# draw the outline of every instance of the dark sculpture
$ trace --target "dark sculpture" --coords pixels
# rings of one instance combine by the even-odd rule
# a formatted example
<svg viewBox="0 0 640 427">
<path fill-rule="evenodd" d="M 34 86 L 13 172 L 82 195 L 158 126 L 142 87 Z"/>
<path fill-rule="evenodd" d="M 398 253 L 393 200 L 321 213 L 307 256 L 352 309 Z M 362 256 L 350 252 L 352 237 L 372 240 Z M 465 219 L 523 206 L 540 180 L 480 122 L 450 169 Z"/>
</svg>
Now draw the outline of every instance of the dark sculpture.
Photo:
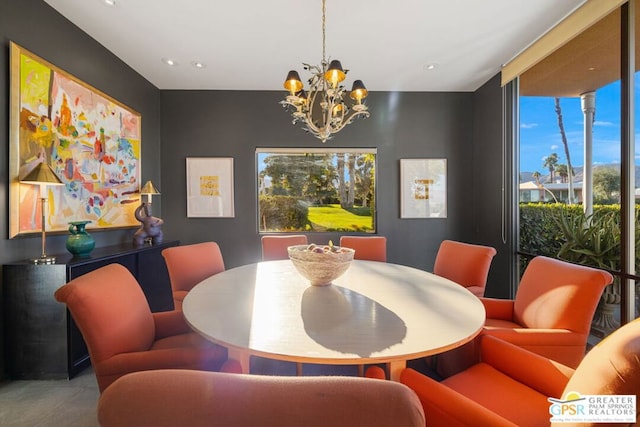
<svg viewBox="0 0 640 427">
<path fill-rule="evenodd" d="M 161 227 L 163 220 L 159 218 L 152 216 L 150 203 L 143 202 L 135 211 L 135 218 L 142 223 L 141 228 L 134 233 L 134 244 L 137 246 L 143 246 L 147 240 L 152 244 L 160 244 L 163 240 L 163 233 Z"/>
</svg>

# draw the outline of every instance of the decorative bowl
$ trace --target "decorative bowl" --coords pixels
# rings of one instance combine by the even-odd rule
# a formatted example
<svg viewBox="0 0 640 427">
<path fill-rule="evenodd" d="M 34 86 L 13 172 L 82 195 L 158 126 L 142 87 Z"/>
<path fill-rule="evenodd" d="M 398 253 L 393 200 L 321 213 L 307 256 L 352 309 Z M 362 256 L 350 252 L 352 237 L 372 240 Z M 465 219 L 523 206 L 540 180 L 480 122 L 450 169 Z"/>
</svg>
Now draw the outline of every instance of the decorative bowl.
<svg viewBox="0 0 640 427">
<path fill-rule="evenodd" d="M 333 246 L 312 245 L 297 245 L 288 247 L 288 251 L 289 257 L 293 264 L 301 275 L 310 281 L 311 285 L 316 286 L 330 285 L 332 281 L 341 276 L 349 267 L 355 253 L 355 249 Z M 316 248 L 322 248 L 321 252 Z M 319 251 L 313 251 L 314 248 Z"/>
</svg>

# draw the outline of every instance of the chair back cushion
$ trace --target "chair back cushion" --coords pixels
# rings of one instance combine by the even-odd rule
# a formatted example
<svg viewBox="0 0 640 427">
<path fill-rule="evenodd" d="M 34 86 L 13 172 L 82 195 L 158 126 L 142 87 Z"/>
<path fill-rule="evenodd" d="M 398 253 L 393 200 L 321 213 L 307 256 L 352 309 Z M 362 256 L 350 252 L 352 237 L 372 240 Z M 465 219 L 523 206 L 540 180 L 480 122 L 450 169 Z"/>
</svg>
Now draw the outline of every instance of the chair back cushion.
<svg viewBox="0 0 640 427">
<path fill-rule="evenodd" d="M 289 259 L 287 247 L 291 246 L 300 245 L 306 245 L 308 242 L 306 235 L 266 235 L 261 237 L 262 249 L 262 261 L 281 260 Z"/>
<path fill-rule="evenodd" d="M 59 288 L 55 293 L 55 299 L 66 304 L 87 345 L 91 359 L 95 362 L 103 361 L 116 354 L 148 350 L 155 339 L 155 327 L 153 317 L 143 292 L 135 277 L 121 264 L 110 264 L 80 276 Z"/>
<path fill-rule="evenodd" d="M 387 258 L 386 241 L 386 237 L 382 236 L 342 236 L 340 239 L 340 246 L 355 249 L 354 259 L 386 262 Z"/>
<path fill-rule="evenodd" d="M 565 387 L 562 398 L 569 392 L 576 392 L 582 395 L 636 395 L 636 405 L 640 405 L 640 319 L 636 319 L 615 331 L 588 352 Z M 594 425 L 600 426 L 604 424 L 578 424 L 582 426 Z M 636 423 L 640 420 L 636 411 Z M 568 424 L 559 424 L 565 426 Z"/>
<path fill-rule="evenodd" d="M 405 385 L 395 382 L 355 377 L 290 377 L 232 374 L 184 370 L 158 370 L 133 373 L 125 376 L 110 385 L 101 396 L 98 406 L 98 418 L 102 427 L 152 426 L 208 426 L 243 427 L 247 426 L 274 427 L 325 427 L 368 427 L 373 426 L 424 427 L 425 421 L 423 409 L 416 395 Z"/>
<path fill-rule="evenodd" d="M 566 329 L 574 332 L 587 334 L 597 305 L 604 288 L 614 280 L 611 274 L 602 270 L 580 265 L 573 264 L 555 259 L 540 256 L 531 260 L 524 273 L 517 291 L 514 306 L 514 320 L 525 327 L 534 328 Z"/>
<path fill-rule="evenodd" d="M 223 257 L 220 249 L 217 243 L 213 242 L 204 242 L 195 244 L 178 246 L 163 249 L 162 254 L 166 263 L 173 292 L 180 291 L 189 291 L 197 284 L 206 278 L 225 270 Z"/>
<path fill-rule="evenodd" d="M 484 288 L 486 286 L 487 278 L 493 257 L 497 254 L 496 250 L 492 247 L 471 244 L 448 240 L 444 240 L 440 246 L 435 260 L 433 273 L 437 275 L 453 281 L 465 287 L 472 287 L 472 286 Z"/>
</svg>

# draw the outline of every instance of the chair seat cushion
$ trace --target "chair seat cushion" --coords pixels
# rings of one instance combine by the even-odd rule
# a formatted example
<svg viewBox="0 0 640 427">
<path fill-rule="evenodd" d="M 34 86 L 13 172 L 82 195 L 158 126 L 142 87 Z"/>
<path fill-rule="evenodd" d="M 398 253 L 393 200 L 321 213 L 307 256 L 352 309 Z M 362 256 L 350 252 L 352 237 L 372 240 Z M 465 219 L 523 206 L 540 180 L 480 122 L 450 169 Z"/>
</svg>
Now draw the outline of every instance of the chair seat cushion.
<svg viewBox="0 0 640 427">
<path fill-rule="evenodd" d="M 470 291 L 473 294 L 479 297 L 485 296 L 484 295 L 485 291 L 485 287 L 477 286 L 469 286 L 465 288 Z"/>
<path fill-rule="evenodd" d="M 511 321 L 506 320 L 498 319 L 487 318 L 484 325 L 485 329 L 504 328 L 512 329 L 519 328 L 523 328 L 523 326 Z"/>
<path fill-rule="evenodd" d="M 556 396 L 546 396 L 519 382 L 502 373 L 486 363 L 480 363 L 460 373 L 452 376 L 442 381 L 443 384 L 520 426 L 533 426 L 548 425 L 550 417 L 548 397 L 560 398 Z M 527 410 L 521 408 L 526 404 Z"/>
<path fill-rule="evenodd" d="M 109 384 L 124 374 L 138 371 L 173 368 L 178 369 L 188 369 L 212 371 L 219 371 L 227 359 L 227 350 L 223 347 L 207 341 L 196 333 L 186 333 L 157 340 L 148 351 L 121 353 L 99 363 L 96 370 L 96 376 L 105 379 L 105 384 Z"/>
</svg>

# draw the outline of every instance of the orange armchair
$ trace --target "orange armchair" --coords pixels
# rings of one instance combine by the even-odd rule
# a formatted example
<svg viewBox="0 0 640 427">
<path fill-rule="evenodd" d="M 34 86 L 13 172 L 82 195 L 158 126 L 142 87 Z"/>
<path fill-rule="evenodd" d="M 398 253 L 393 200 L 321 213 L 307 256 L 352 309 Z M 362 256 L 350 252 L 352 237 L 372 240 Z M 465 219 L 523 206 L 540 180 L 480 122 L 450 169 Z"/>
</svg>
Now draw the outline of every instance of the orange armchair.
<svg viewBox="0 0 640 427">
<path fill-rule="evenodd" d="M 484 296 L 487 279 L 492 260 L 496 253 L 495 248 L 491 247 L 471 244 L 448 240 L 444 240 L 440 246 L 435 260 L 433 273 L 437 275 L 453 281 L 461 285 L 478 297 Z"/>
<path fill-rule="evenodd" d="M 290 246 L 299 245 L 306 245 L 308 242 L 306 235 L 266 235 L 261 237 L 262 251 L 262 260 L 264 261 L 289 259 L 287 248 Z"/>
<path fill-rule="evenodd" d="M 355 377 L 291 377 L 248 375 L 231 375 L 222 373 L 168 370 L 141 372 L 122 377 L 101 395 L 98 405 L 98 420 L 102 427 L 175 426 L 213 426 L 238 427 L 252 426 L 271 427 L 325 427 L 366 427 L 375 426 L 424 427 L 425 421 L 422 407 L 416 395 L 408 387 L 396 382 L 373 380 Z"/>
<path fill-rule="evenodd" d="M 382 236 L 342 236 L 340 239 L 340 246 L 355 249 L 354 259 L 375 261 L 382 262 L 386 262 L 387 258 L 386 243 L 386 237 Z"/>
<path fill-rule="evenodd" d="M 81 276 L 60 287 L 55 293 L 56 300 L 66 304 L 86 343 L 100 391 L 104 391 L 116 379 L 128 373 L 145 370 L 173 368 L 187 369 L 220 370 L 227 359 L 226 349 L 207 341 L 191 330 L 184 320 L 182 312 L 172 311 L 152 313 L 141 288 L 130 272 L 120 264 L 110 264 Z M 237 361 L 233 368 L 238 369 Z"/>
<path fill-rule="evenodd" d="M 220 249 L 217 243 L 213 242 L 204 242 L 195 244 L 171 247 L 163 250 L 162 254 L 165 260 L 171 284 L 175 310 L 181 310 L 183 300 L 188 292 L 197 284 L 204 279 L 220 272 L 225 271 L 224 260 Z"/>
<path fill-rule="evenodd" d="M 540 256 L 531 260 L 522 277 L 514 300 L 481 298 L 486 310 L 485 333 L 495 336 L 572 367 L 576 367 L 584 356 L 592 319 L 604 287 L 613 281 L 612 275 L 599 269 L 573 264 L 555 259 Z"/>
<path fill-rule="evenodd" d="M 414 390 L 422 403 L 428 426 L 541 426 L 550 424 L 550 403 L 547 398 L 566 399 L 568 392 L 576 392 L 582 395 L 635 395 L 640 402 L 640 319 L 635 320 L 614 332 L 589 352 L 579 365 L 576 370 L 489 335 L 483 335 L 480 339 L 480 361 L 467 369 L 440 382 L 425 376 L 412 369 L 402 370 L 400 381 Z M 584 423 L 579 426 L 600 426 L 621 424 L 592 424 Z M 565 427 L 570 424 L 558 424 Z"/>
</svg>

